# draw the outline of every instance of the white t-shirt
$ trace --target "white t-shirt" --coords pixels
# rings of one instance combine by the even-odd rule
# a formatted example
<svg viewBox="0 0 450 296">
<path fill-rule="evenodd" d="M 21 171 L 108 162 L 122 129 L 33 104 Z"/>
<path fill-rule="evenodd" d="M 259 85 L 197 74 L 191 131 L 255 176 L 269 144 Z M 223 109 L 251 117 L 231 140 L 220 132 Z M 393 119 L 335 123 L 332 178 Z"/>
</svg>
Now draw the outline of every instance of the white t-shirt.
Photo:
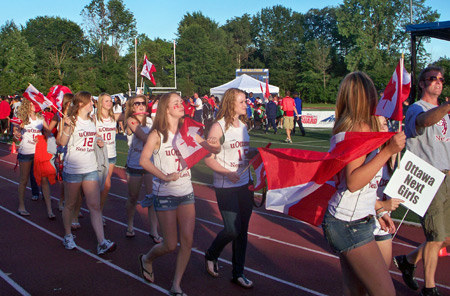
<svg viewBox="0 0 450 296">
<path fill-rule="evenodd" d="M 95 138 L 97 133 L 96 127 L 93 121 L 89 119 L 88 120 L 84 120 L 78 117 L 74 131 L 70 137 L 67 146 L 67 152 L 64 163 L 64 172 L 70 174 L 83 174 L 95 171 L 97 171 L 97 163 L 93 145 L 97 145 Z"/>
<path fill-rule="evenodd" d="M 36 145 L 35 138 L 36 137 L 40 135 L 42 135 L 43 123 L 44 119 L 36 117 L 36 120 L 31 120 L 33 119 L 29 118 L 30 123 L 25 126 L 24 127 L 21 131 L 22 136 L 22 140 L 20 144 L 18 152 L 25 155 L 35 154 Z"/>
<path fill-rule="evenodd" d="M 187 169 L 187 165 L 174 144 L 174 134 L 169 132 L 166 144 L 162 142 L 163 137 L 160 133 L 161 143 L 159 150 L 153 152 L 153 163 L 162 173 L 167 174 L 175 172 L 182 172 L 179 179 L 175 181 L 167 182 L 155 177 L 153 179 L 153 194 L 159 196 L 184 196 L 193 192 L 193 189 L 191 181 L 191 173 L 190 169 Z"/>
<path fill-rule="evenodd" d="M 122 113 L 122 109 L 123 111 L 121 104 L 120 106 L 120 102 L 119 104 L 115 104 L 113 107 L 113 112 L 114 114 L 118 114 Z"/>
<path fill-rule="evenodd" d="M 371 181 L 361 189 L 352 193 L 348 190 L 344 173 L 345 169 L 341 170 L 337 175 L 338 179 L 337 190 L 328 203 L 328 210 L 332 216 L 340 220 L 347 221 L 352 221 L 364 218 L 370 215 L 375 215 L 375 204 L 377 197 L 377 193 L 378 185 L 382 175 L 382 167 L 380 169 Z M 366 158 L 365 163 L 371 160 L 378 153 L 378 149 L 370 153 Z"/>
<path fill-rule="evenodd" d="M 250 148 L 249 143 L 250 139 L 248 134 L 246 125 L 239 120 L 239 127 L 230 126 L 225 132 L 225 121 L 222 117 L 218 122 L 224 132 L 224 142 L 221 147 L 221 150 L 215 157 L 218 163 L 225 168 L 231 171 L 237 171 L 239 175 L 248 164 L 248 160 L 245 156 Z M 245 172 L 240 176 L 240 180 L 236 183 L 232 183 L 225 175 L 214 172 L 214 186 L 217 188 L 224 188 L 239 187 L 248 184 L 249 177 L 249 173 Z"/>
<path fill-rule="evenodd" d="M 103 121 L 98 119 L 96 121 L 96 126 L 98 134 L 100 135 L 104 142 L 107 148 L 108 156 L 108 158 L 112 158 L 116 157 L 116 123 L 112 118 L 108 117 L 107 119 L 103 118 Z"/>
<path fill-rule="evenodd" d="M 196 111 L 201 110 L 202 110 L 203 106 L 202 101 L 200 98 L 197 98 L 195 101 L 195 109 Z"/>
<path fill-rule="evenodd" d="M 134 133 L 133 134 L 127 137 L 129 149 L 128 153 L 127 162 L 127 167 L 133 168 L 134 169 L 144 169 L 140 166 L 139 162 L 143 148 L 144 144 Z M 146 126 L 141 125 L 141 129 L 147 134 L 149 133 L 152 126 L 153 121 L 150 117 L 146 117 Z"/>
</svg>

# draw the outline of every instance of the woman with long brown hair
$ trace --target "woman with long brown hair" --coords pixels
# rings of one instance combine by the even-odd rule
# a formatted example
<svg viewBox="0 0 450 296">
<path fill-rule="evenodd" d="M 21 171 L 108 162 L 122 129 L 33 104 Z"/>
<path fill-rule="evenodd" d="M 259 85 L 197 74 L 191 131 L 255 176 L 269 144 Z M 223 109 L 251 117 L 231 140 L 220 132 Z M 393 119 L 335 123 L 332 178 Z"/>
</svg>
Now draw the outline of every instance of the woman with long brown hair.
<svg viewBox="0 0 450 296">
<path fill-rule="evenodd" d="M 374 151 L 351 162 L 337 174 L 338 180 L 335 193 L 329 201 L 328 208 L 322 224 L 325 237 L 332 249 L 339 255 L 343 277 L 344 295 L 395 295 L 395 290 L 386 264 L 374 238 L 373 231 L 375 226 L 374 215 L 390 227 L 394 225 L 388 214 L 377 217 L 376 213 L 377 187 L 382 174 L 382 169 L 391 156 L 401 151 L 405 145 L 406 138 L 403 132 L 393 136 L 383 148 Z M 372 81 L 364 72 L 354 72 L 347 75 L 340 84 L 336 105 L 336 120 L 332 135 L 342 132 L 379 132 L 379 125 L 374 115 L 377 103 L 377 93 Z"/>
<path fill-rule="evenodd" d="M 63 243 L 66 249 L 73 249 L 77 247 L 71 232 L 71 223 L 75 205 L 79 197 L 79 193 L 82 188 L 87 204 L 90 213 L 91 222 L 98 242 L 97 249 L 97 254 L 101 255 L 107 252 L 114 251 L 116 247 L 115 243 L 105 239 L 102 220 L 102 214 L 100 206 L 100 193 L 99 177 L 97 171 L 97 161 L 93 145 L 104 146 L 102 139 L 96 137 L 97 131 L 93 120 L 89 115 L 92 111 L 93 105 L 91 93 L 85 91 L 81 91 L 74 95 L 73 105 L 69 108 L 67 116 L 64 119 L 64 125 L 61 136 L 58 143 L 63 146 L 67 145 L 67 152 L 64 163 L 64 175 L 65 205 L 63 211 L 63 219 L 65 234 Z"/>
</svg>

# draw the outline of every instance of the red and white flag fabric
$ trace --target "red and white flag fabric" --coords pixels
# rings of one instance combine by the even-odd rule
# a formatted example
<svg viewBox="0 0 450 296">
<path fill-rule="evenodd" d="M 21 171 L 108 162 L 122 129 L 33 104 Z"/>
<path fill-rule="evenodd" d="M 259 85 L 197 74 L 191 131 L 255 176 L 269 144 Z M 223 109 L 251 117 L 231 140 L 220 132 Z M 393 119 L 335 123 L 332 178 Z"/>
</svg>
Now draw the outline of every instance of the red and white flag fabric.
<svg viewBox="0 0 450 296">
<path fill-rule="evenodd" d="M 148 60 L 146 55 L 145 54 L 144 59 L 143 68 L 141 72 L 141 76 L 143 76 L 147 78 L 156 86 L 156 83 L 154 77 L 152 73 L 156 72 L 156 69 L 154 65 Z"/>
<path fill-rule="evenodd" d="M 384 91 L 383 95 L 378 103 L 375 115 L 380 115 L 393 120 L 400 121 L 403 119 L 403 103 L 408 97 L 410 92 L 411 86 L 411 77 L 404 67 L 403 58 L 401 58 L 389 82 Z"/>
<path fill-rule="evenodd" d="M 256 184 L 252 185 L 249 185 L 249 190 L 253 191 L 257 191 L 265 187 L 266 185 L 266 176 L 264 164 L 261 157 L 260 153 L 258 153 L 255 157 L 250 160 L 250 164 L 251 164 L 255 172 L 256 178 Z M 268 143 L 264 148 L 270 148 L 271 144 L 272 143 Z"/>
<path fill-rule="evenodd" d="M 271 169 L 266 171 L 268 191 L 267 190 L 266 209 L 272 210 L 284 213 L 316 226 L 320 224 L 327 208 L 328 202 L 335 191 L 333 177 L 350 162 L 378 148 L 396 133 L 383 132 L 343 132 L 332 137 L 330 152 L 322 152 L 294 149 L 276 149 L 258 148 L 265 167 Z"/>
<path fill-rule="evenodd" d="M 31 84 L 29 84 L 29 85 L 23 94 L 23 96 L 29 100 L 34 104 L 35 108 L 35 112 L 39 112 L 44 109 L 53 105 L 53 103 L 40 92 Z"/>
<path fill-rule="evenodd" d="M 205 126 L 200 123 L 195 121 L 189 117 L 186 117 L 182 126 L 179 131 L 175 136 L 174 142 L 176 147 L 189 168 L 190 168 L 210 153 L 196 141 L 195 136 L 196 134 L 203 135 L 203 127 Z"/>
<path fill-rule="evenodd" d="M 21 125 L 23 121 L 20 119 L 16 117 L 13 117 L 10 121 L 11 124 L 19 126 Z"/>
<path fill-rule="evenodd" d="M 52 101 L 53 101 L 59 110 L 61 110 L 62 106 L 63 98 L 65 93 L 72 93 L 70 89 L 68 87 L 60 85 L 56 85 L 52 87 L 51 87 L 46 97 Z"/>
<path fill-rule="evenodd" d="M 269 88 L 268 79 L 266 79 L 266 90 L 264 96 L 265 98 L 269 98 L 270 97 L 270 93 Z"/>
</svg>

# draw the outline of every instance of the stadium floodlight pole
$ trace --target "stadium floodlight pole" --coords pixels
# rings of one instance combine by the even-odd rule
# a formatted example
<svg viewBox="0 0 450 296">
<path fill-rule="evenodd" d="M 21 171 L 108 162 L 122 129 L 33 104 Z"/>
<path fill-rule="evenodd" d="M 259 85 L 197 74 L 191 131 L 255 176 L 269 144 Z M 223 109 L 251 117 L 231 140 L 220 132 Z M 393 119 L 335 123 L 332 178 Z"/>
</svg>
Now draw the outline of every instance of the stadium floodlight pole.
<svg viewBox="0 0 450 296">
<path fill-rule="evenodd" d="M 135 92 L 137 92 L 137 37 L 135 37 Z"/>
<path fill-rule="evenodd" d="M 174 75 L 175 85 L 175 89 L 177 89 L 177 85 L 176 70 L 176 43 L 174 39 L 173 43 L 174 55 Z"/>
</svg>

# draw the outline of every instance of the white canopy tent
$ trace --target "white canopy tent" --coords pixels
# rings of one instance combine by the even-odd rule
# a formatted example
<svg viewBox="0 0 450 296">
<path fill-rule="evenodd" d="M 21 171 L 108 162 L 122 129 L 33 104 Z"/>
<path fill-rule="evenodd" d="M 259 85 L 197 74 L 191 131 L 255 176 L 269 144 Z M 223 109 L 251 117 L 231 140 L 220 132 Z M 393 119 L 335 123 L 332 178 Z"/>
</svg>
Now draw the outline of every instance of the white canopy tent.
<svg viewBox="0 0 450 296">
<path fill-rule="evenodd" d="M 244 74 L 231 81 L 220 86 L 215 87 L 210 89 L 210 94 L 222 98 L 226 90 L 233 88 L 237 88 L 244 91 L 248 93 L 252 92 L 254 95 L 254 97 L 258 97 L 263 98 L 263 95 L 261 91 L 261 85 L 265 92 L 266 85 L 265 83 L 245 74 Z M 274 86 L 269 84 L 269 92 L 272 94 L 279 94 L 279 87 Z"/>
</svg>

